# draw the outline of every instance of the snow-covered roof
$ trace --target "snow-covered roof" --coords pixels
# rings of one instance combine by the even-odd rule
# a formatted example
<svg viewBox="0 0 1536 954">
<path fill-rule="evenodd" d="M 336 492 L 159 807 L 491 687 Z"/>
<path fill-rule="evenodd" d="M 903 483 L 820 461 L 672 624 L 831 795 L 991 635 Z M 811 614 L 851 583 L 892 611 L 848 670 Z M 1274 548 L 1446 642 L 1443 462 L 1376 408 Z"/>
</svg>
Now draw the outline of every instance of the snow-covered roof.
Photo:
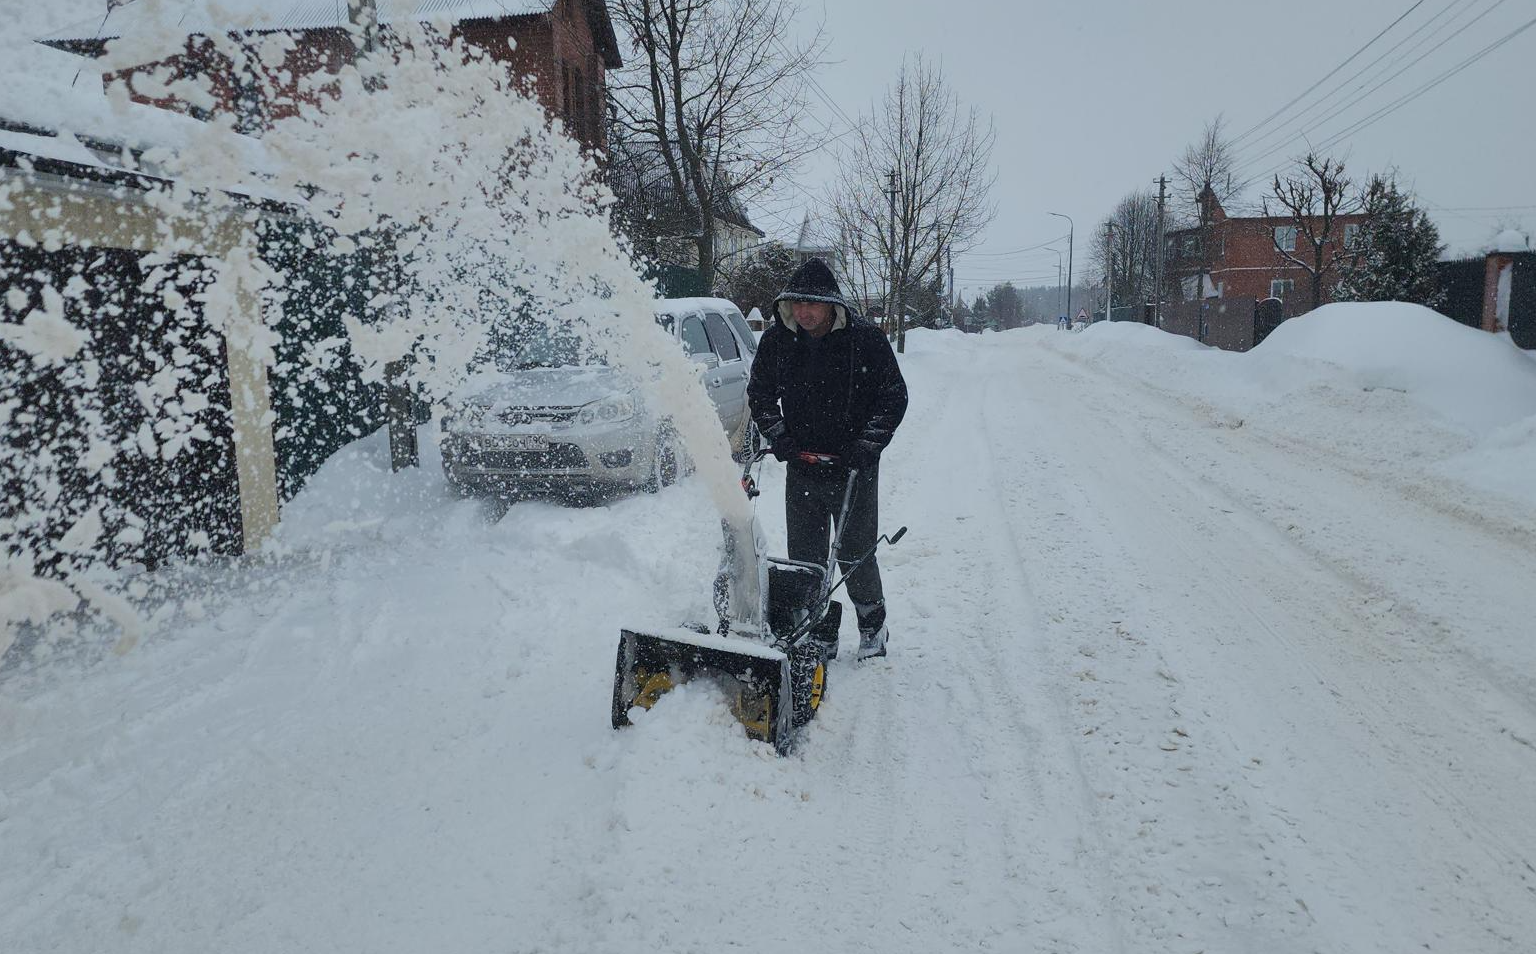
<svg viewBox="0 0 1536 954">
<path fill-rule="evenodd" d="M 1505 253 L 1523 253 L 1531 250 L 1528 237 L 1520 230 L 1511 228 L 1500 232 L 1494 240 L 1494 251 Z"/>
<path fill-rule="evenodd" d="M 662 299 L 658 300 L 656 310 L 661 313 L 672 314 L 684 314 L 689 312 L 708 309 L 725 310 L 737 310 L 735 304 L 727 299 L 715 297 L 684 297 Z"/>
<path fill-rule="evenodd" d="M 59 162 L 117 177 L 145 177 L 167 181 L 176 178 L 173 155 L 187 148 L 199 137 L 217 137 L 220 152 L 229 156 L 238 170 L 222 188 L 231 193 L 290 204 L 302 204 L 302 197 L 276 192 L 266 181 L 275 165 L 260 140 L 226 130 L 215 130 L 192 118 L 137 104 L 124 104 L 114 109 L 103 100 L 91 104 L 88 96 L 54 101 L 56 107 L 66 104 L 52 120 L 39 117 L 39 111 L 12 111 L 13 103 L 0 98 L 0 150 L 25 157 Z"/>
<path fill-rule="evenodd" d="M 94 152 L 73 135 L 66 133 L 51 136 L 39 133 L 18 131 L 0 127 L 0 150 L 6 150 L 29 156 L 101 168 L 117 168 L 115 164 L 110 163 L 106 157 Z"/>
<path fill-rule="evenodd" d="M 349 21 L 347 0 L 165 0 L 158 4 L 139 0 L 111 9 L 104 19 L 92 16 L 40 40 L 51 45 L 110 39 L 160 26 L 173 25 L 189 35 L 242 30 L 265 31 L 317 29 L 345 26 Z M 454 20 L 524 16 L 550 12 L 557 0 L 378 0 L 379 22 L 424 21 L 445 17 Z"/>
</svg>

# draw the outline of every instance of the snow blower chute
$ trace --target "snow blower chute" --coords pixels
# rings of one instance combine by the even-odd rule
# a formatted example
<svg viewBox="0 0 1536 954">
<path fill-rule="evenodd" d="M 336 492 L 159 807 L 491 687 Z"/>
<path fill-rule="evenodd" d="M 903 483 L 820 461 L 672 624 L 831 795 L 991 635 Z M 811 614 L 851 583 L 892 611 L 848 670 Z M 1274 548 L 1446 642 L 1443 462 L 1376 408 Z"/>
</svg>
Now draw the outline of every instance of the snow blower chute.
<svg viewBox="0 0 1536 954">
<path fill-rule="evenodd" d="M 697 678 L 712 678 L 724 688 L 733 713 L 751 738 L 770 742 L 780 756 L 792 750 L 798 730 L 816 715 L 826 691 L 828 663 L 835 655 L 842 607 L 832 596 L 854 571 L 874 554 L 880 543 L 896 544 L 907 529 L 901 528 L 850 563 L 846 572 L 836 579 L 843 528 L 854 499 L 857 471 L 849 470 L 836 527 L 824 565 L 763 556 L 762 537 L 753 508 L 752 567 L 730 557 L 740 550 L 734 531 L 725 523 L 726 556 L 715 582 L 714 596 L 720 624 L 713 629 L 703 624 L 650 632 L 623 629 L 618 649 L 611 719 L 615 729 L 630 725 L 629 712 L 636 707 L 649 709 L 674 686 Z M 742 476 L 742 487 L 753 500 L 759 495 L 751 469 L 764 458 L 761 452 L 748 457 Z M 836 456 L 801 453 L 800 461 L 811 466 L 841 469 Z"/>
</svg>

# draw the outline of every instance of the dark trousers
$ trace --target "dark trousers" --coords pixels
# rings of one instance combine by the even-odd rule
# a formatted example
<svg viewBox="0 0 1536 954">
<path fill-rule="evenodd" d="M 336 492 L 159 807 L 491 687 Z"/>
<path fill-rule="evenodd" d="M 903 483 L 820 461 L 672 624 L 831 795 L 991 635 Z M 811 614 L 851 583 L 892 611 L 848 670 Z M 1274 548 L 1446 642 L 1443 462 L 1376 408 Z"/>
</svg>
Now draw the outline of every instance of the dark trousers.
<svg viewBox="0 0 1536 954">
<path fill-rule="evenodd" d="M 786 516 L 788 555 L 793 560 L 826 565 L 834 521 L 840 510 L 847 483 L 847 472 L 841 468 L 816 468 L 792 462 L 787 467 L 786 490 Z M 840 561 L 843 570 L 874 547 L 878 534 L 878 465 L 859 473 L 855 481 L 854 496 L 843 532 Z M 882 584 L 876 560 L 872 556 L 849 578 L 847 589 L 859 619 L 861 629 L 877 629 L 884 621 L 885 613 Z"/>
</svg>

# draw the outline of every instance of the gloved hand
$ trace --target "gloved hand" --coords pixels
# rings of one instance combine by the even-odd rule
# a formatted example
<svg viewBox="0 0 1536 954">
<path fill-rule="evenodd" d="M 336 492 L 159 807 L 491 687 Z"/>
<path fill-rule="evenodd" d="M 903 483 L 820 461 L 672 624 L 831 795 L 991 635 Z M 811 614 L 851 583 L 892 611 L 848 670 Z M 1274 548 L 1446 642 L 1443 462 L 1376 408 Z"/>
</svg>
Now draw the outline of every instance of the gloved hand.
<svg viewBox="0 0 1536 954">
<path fill-rule="evenodd" d="M 769 452 L 777 459 L 782 462 L 786 462 L 801 450 L 799 444 L 788 434 L 786 425 L 781 420 L 762 435 L 769 442 Z"/>
<path fill-rule="evenodd" d="M 788 436 L 784 436 L 770 445 L 769 451 L 778 461 L 787 462 L 801 451 L 798 443 Z"/>
<path fill-rule="evenodd" d="M 846 446 L 841 456 L 843 464 L 850 469 L 859 470 L 867 470 L 875 467 L 878 463 L 882 449 L 878 444 L 864 440 L 854 440 Z"/>
</svg>

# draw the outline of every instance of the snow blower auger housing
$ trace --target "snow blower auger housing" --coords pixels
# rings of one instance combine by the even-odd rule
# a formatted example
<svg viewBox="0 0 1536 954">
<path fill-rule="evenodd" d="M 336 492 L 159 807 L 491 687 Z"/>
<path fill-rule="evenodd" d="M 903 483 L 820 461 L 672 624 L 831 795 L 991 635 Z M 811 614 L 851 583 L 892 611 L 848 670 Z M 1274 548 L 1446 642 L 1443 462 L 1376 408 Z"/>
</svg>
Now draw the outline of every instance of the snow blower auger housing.
<svg viewBox="0 0 1536 954">
<path fill-rule="evenodd" d="M 849 471 L 835 535 L 825 565 L 762 556 L 758 542 L 756 571 L 761 581 L 757 623 L 745 623 L 728 605 L 729 582 L 723 571 L 714 588 L 721 621 L 716 631 L 702 625 L 647 632 L 624 629 L 618 646 L 611 721 L 615 729 L 630 725 L 629 712 L 636 707 L 650 709 L 670 688 L 693 679 L 712 678 L 723 688 L 733 713 L 751 738 L 771 743 L 780 756 L 791 752 L 800 729 L 815 717 L 827 690 L 828 661 L 835 656 L 842 606 L 831 597 L 847 578 L 846 572 L 834 582 L 841 542 L 841 532 L 853 500 L 857 471 Z M 745 491 L 754 499 L 758 494 L 751 470 L 763 454 L 750 456 L 741 480 Z M 802 463 L 832 468 L 840 466 L 835 456 L 802 454 Z M 906 532 L 903 528 L 878 542 L 895 543 Z M 850 572 L 874 554 L 874 549 L 849 565 Z M 754 541 L 762 540 L 754 524 Z M 732 534 L 727 527 L 728 550 Z"/>
</svg>

